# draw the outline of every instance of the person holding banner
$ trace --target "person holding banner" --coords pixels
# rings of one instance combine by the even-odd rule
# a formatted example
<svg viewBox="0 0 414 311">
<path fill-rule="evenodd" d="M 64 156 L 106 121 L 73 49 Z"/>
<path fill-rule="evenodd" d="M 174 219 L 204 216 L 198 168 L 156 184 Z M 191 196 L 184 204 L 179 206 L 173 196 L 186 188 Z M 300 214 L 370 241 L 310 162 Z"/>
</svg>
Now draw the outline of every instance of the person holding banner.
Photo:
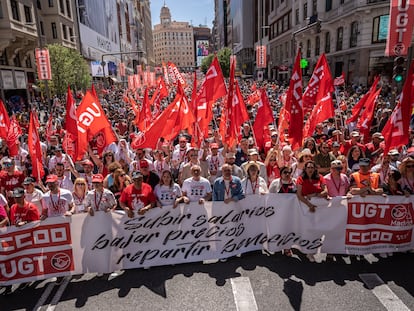
<svg viewBox="0 0 414 311">
<path fill-rule="evenodd" d="M 205 201 L 211 200 L 212 195 L 212 191 L 210 183 L 208 179 L 201 176 L 201 167 L 198 165 L 193 165 L 191 168 L 192 177 L 185 179 L 182 186 L 183 202 L 187 204 L 191 202 L 197 202 L 200 204 L 204 204 Z"/>
<path fill-rule="evenodd" d="M 222 176 L 216 179 L 214 183 L 213 192 L 213 201 L 222 201 L 227 204 L 231 202 L 237 202 L 245 197 L 241 183 L 240 178 L 232 175 L 232 166 L 228 164 L 223 164 L 221 168 Z"/>
<path fill-rule="evenodd" d="M 173 209 L 177 207 L 178 203 L 182 202 L 182 191 L 178 184 L 174 182 L 172 174 L 170 170 L 164 170 L 161 175 L 159 184 L 155 186 L 154 193 L 157 199 L 157 207 L 169 206 L 173 205 Z"/>
<path fill-rule="evenodd" d="M 59 187 L 58 182 L 58 177 L 52 174 L 47 176 L 46 181 L 49 191 L 45 193 L 42 201 L 42 210 L 41 221 L 48 217 L 71 216 L 74 212 L 73 198 L 71 191 L 64 189 Z"/>
<path fill-rule="evenodd" d="M 353 195 L 359 195 L 363 197 L 367 195 L 383 195 L 383 190 L 380 186 L 380 176 L 378 173 L 374 173 L 370 171 L 370 159 L 366 158 L 361 158 L 359 161 L 359 170 L 351 174 L 350 179 L 350 184 L 351 184 L 350 188 L 349 193 Z"/>
<path fill-rule="evenodd" d="M 259 174 L 260 167 L 257 163 L 253 161 L 249 161 L 245 167 L 247 177 L 242 180 L 242 187 L 245 195 L 264 194 L 268 193 L 268 190 L 267 183 L 264 178 L 262 178 Z"/>
<path fill-rule="evenodd" d="M 292 177 L 292 168 L 288 167 L 282 167 L 280 170 L 281 177 L 276 179 L 270 184 L 269 189 L 269 193 L 296 193 L 297 189 L 296 183 L 296 179 Z"/>
<path fill-rule="evenodd" d="M 134 218 L 134 210 L 138 212 L 139 215 L 142 215 L 156 205 L 156 198 L 150 185 L 143 182 L 143 174 L 139 171 L 134 171 L 132 174 L 132 178 L 133 184 L 129 185 L 122 191 L 121 196 L 119 200 L 120 205 L 123 210 L 127 212 L 129 218 Z"/>
<path fill-rule="evenodd" d="M 30 222 L 40 220 L 39 212 L 37 208 L 34 204 L 29 202 L 25 200 L 25 192 L 23 188 L 15 188 L 13 191 L 13 196 L 15 199 L 16 203 L 11 206 L 10 211 L 10 220 L 11 224 L 17 226 L 15 227 L 20 227 Z"/>
<path fill-rule="evenodd" d="M 74 205 L 75 213 L 81 213 L 86 212 L 84 202 L 86 195 L 88 191 L 88 186 L 86 180 L 83 178 L 77 178 L 74 183 L 73 192 L 72 191 Z"/>
<path fill-rule="evenodd" d="M 104 178 L 102 174 L 95 174 L 92 178 L 92 182 L 94 186 L 94 189 L 88 192 L 86 195 L 84 203 L 85 210 L 87 210 L 90 216 L 94 216 L 95 211 L 101 211 L 108 212 L 115 209 L 117 203 L 113 194 L 111 191 L 103 187 L 103 180 Z"/>
<path fill-rule="evenodd" d="M 347 195 L 349 188 L 350 184 L 349 179 L 346 174 L 342 173 L 343 169 L 342 161 L 338 160 L 333 160 L 330 165 L 330 173 L 325 176 L 324 177 L 326 184 L 327 190 L 330 197 L 343 196 Z"/>
<path fill-rule="evenodd" d="M 414 194 L 414 158 L 409 156 L 403 160 L 399 166 L 399 172 L 400 170 L 402 176 L 400 182 L 402 188 L 405 194 L 410 194 L 410 195 Z"/>
</svg>

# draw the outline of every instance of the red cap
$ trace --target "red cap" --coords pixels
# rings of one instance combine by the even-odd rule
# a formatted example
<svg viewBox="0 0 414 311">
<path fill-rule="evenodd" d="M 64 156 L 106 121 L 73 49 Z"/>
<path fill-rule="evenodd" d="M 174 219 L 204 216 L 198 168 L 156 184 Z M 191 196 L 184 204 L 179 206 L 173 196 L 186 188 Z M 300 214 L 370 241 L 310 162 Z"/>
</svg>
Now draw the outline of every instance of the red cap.
<svg viewBox="0 0 414 311">
<path fill-rule="evenodd" d="M 96 174 L 92 175 L 92 182 L 96 182 L 99 183 L 103 182 L 104 179 L 102 174 Z"/>
<path fill-rule="evenodd" d="M 87 159 L 88 160 L 84 160 L 82 164 L 85 165 L 94 166 L 93 162 Z"/>
<path fill-rule="evenodd" d="M 50 183 L 57 182 L 58 180 L 58 176 L 56 175 L 50 174 L 52 175 L 48 175 L 46 181 L 46 183 Z"/>
<path fill-rule="evenodd" d="M 139 164 L 140 168 L 147 168 L 149 167 L 149 163 L 145 160 L 140 160 Z"/>
</svg>

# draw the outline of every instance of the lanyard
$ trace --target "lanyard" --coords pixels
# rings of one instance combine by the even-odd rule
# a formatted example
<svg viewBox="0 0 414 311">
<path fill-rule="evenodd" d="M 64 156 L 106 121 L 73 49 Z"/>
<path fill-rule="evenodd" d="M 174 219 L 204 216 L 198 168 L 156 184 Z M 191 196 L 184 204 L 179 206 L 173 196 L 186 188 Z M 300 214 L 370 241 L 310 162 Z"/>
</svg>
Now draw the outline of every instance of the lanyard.
<svg viewBox="0 0 414 311">
<path fill-rule="evenodd" d="M 50 199 L 52 206 L 55 211 L 58 211 L 59 209 L 60 193 L 60 188 L 58 192 L 58 197 L 56 202 L 54 202 L 54 200 L 52 198 L 52 193 L 50 193 Z"/>
<path fill-rule="evenodd" d="M 101 194 L 99 198 L 99 201 L 97 201 L 97 192 L 95 189 L 94 197 L 95 205 L 95 209 L 98 210 L 99 210 L 99 206 L 102 200 L 103 195 L 103 191 Z"/>
</svg>

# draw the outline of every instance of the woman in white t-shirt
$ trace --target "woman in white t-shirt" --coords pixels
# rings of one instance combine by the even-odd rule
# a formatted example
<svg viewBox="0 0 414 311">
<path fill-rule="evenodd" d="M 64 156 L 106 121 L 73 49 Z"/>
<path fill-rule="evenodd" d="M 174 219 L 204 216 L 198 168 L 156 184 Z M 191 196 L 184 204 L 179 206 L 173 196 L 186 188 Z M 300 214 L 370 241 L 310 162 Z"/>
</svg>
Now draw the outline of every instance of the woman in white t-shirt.
<svg viewBox="0 0 414 311">
<path fill-rule="evenodd" d="M 85 179 L 83 178 L 77 178 L 74 183 L 74 188 L 72 193 L 74 206 L 75 206 L 75 213 L 80 213 L 87 212 L 85 209 L 84 203 L 86 194 L 88 191 L 88 185 Z"/>
<path fill-rule="evenodd" d="M 164 170 L 161 175 L 160 183 L 154 187 L 154 193 L 157 199 L 157 206 L 161 207 L 166 206 L 170 206 L 172 205 L 174 209 L 180 201 L 182 196 L 182 191 L 178 184 L 173 182 L 172 173 L 168 170 Z"/>
<path fill-rule="evenodd" d="M 44 195 L 42 191 L 38 189 L 36 189 L 34 183 L 35 183 L 35 179 L 31 177 L 26 177 L 24 180 L 23 184 L 22 184 L 25 190 L 25 197 L 26 201 L 33 203 L 37 208 L 39 212 L 39 216 L 42 212 L 42 203 L 43 195 Z"/>
</svg>

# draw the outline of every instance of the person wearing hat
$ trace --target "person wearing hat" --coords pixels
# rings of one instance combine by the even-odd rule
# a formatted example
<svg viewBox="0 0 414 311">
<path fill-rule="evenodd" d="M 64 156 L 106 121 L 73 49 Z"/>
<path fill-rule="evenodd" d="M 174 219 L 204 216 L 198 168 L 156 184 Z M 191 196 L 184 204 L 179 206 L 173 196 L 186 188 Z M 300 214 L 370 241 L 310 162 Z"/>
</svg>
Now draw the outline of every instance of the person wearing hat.
<svg viewBox="0 0 414 311">
<path fill-rule="evenodd" d="M 223 164 L 221 168 L 222 176 L 216 179 L 214 183 L 213 192 L 213 201 L 223 201 L 227 204 L 231 202 L 231 201 L 236 202 L 244 198 L 244 194 L 240 178 L 232 175 L 232 166 L 229 164 Z"/>
<path fill-rule="evenodd" d="M 330 148 L 327 142 L 326 141 L 322 141 L 318 147 L 319 151 L 314 157 L 313 161 L 314 160 L 317 166 L 318 172 L 323 175 L 327 175 L 330 171 L 331 166 L 331 162 L 335 160 L 336 159 L 334 155 L 330 153 Z"/>
<path fill-rule="evenodd" d="M 324 177 L 329 197 L 343 196 L 347 195 L 349 189 L 350 183 L 348 176 L 342 172 L 343 168 L 342 162 L 339 160 L 333 160 L 330 165 L 330 173 L 325 176 Z"/>
<path fill-rule="evenodd" d="M 224 158 L 219 150 L 219 145 L 216 143 L 211 143 L 210 146 L 211 154 L 207 155 L 206 160 L 208 164 L 209 168 L 210 174 L 209 180 L 211 184 L 215 184 L 214 183 L 217 177 L 218 172 L 220 168 L 224 163 L 225 162 Z"/>
<path fill-rule="evenodd" d="M 26 177 L 23 182 L 23 186 L 25 191 L 25 197 L 26 201 L 27 201 L 34 204 L 37 208 L 39 212 L 40 215 L 42 211 L 42 208 L 43 192 L 35 187 L 35 179 L 32 177 Z"/>
<path fill-rule="evenodd" d="M 152 171 L 150 171 L 149 164 L 146 160 L 140 160 L 139 165 L 141 169 L 141 172 L 143 176 L 143 182 L 149 184 L 153 190 L 157 184 L 159 184 L 160 179 L 158 175 Z"/>
<path fill-rule="evenodd" d="M 263 162 L 259 161 L 259 153 L 257 149 L 255 148 L 251 148 L 250 150 L 249 148 L 249 153 L 248 157 L 249 161 L 242 164 L 241 168 L 244 170 L 246 176 L 247 174 L 247 169 L 246 171 L 247 165 L 251 162 L 255 162 L 259 167 L 259 176 L 263 178 L 266 182 L 266 184 L 268 180 L 267 175 L 267 171 L 266 167 Z"/>
<path fill-rule="evenodd" d="M 245 195 L 264 194 L 268 193 L 268 190 L 267 183 L 264 178 L 262 178 L 259 174 L 260 167 L 257 163 L 253 161 L 249 161 L 245 167 L 246 176 L 242 181 L 242 187 Z"/>
<path fill-rule="evenodd" d="M 23 173 L 16 168 L 14 160 L 10 158 L 6 158 L 2 160 L 2 165 L 3 169 L 0 173 L 0 185 L 1 193 L 5 196 L 8 201 L 10 205 L 14 203 L 13 190 L 18 187 L 22 188 L 22 184 L 25 177 Z"/>
<path fill-rule="evenodd" d="M 66 189 L 61 189 L 58 184 L 58 177 L 52 174 L 47 176 L 46 181 L 47 186 L 50 190 L 44 194 L 42 202 L 42 208 L 41 221 L 48 217 L 71 216 L 75 212 L 74 208 L 72 192 Z"/>
<path fill-rule="evenodd" d="M 192 176 L 184 180 L 182 187 L 183 202 L 187 204 L 191 202 L 197 202 L 202 205 L 205 201 L 211 200 L 212 196 L 212 189 L 209 180 L 201 176 L 201 167 L 198 165 L 193 165 L 191 168 L 191 174 Z"/>
<path fill-rule="evenodd" d="M 399 168 L 401 161 L 399 161 L 400 154 L 398 150 L 396 149 L 391 149 L 387 154 L 389 157 L 390 155 L 390 165 L 396 168 Z"/>
<path fill-rule="evenodd" d="M 63 164 L 64 174 L 67 178 L 71 179 L 71 172 L 74 168 L 74 165 L 72 159 L 67 154 L 63 153 L 63 148 L 59 145 L 57 145 L 54 150 L 54 154 L 50 159 L 48 163 L 49 172 L 52 174 L 56 174 L 55 168 L 56 168 L 57 163 L 59 163 Z"/>
<path fill-rule="evenodd" d="M 383 135 L 379 132 L 375 132 L 371 137 L 371 141 L 366 144 L 366 153 L 367 157 L 371 159 L 371 163 L 377 163 L 377 161 L 383 152 L 383 151 L 385 147 L 384 139 Z"/>
<path fill-rule="evenodd" d="M 299 153 L 297 157 L 298 159 L 298 161 L 293 163 L 291 166 L 292 172 L 292 177 L 297 179 L 302 173 L 304 169 L 304 166 L 307 161 L 312 160 L 313 156 L 313 155 L 310 149 L 306 148 Z M 289 166 L 285 166 L 288 167 L 289 167 Z"/>
<path fill-rule="evenodd" d="M 93 217 L 95 212 L 100 211 L 108 212 L 115 209 L 117 205 L 114 195 L 111 191 L 103 187 L 103 182 L 104 178 L 102 174 L 94 174 L 92 177 L 92 182 L 94 186 L 94 189 L 89 191 L 86 195 L 84 202 L 84 207 L 89 213 Z"/>
<path fill-rule="evenodd" d="M 331 145 L 331 149 L 330 153 L 336 158 L 340 156 L 342 153 L 340 151 L 340 146 L 341 146 L 339 142 L 335 141 L 333 141 Z"/>
<path fill-rule="evenodd" d="M 79 173 L 78 171 L 74 170 L 72 171 L 74 174 L 76 178 L 83 178 L 87 181 L 88 187 L 88 189 L 93 189 L 92 180 L 92 179 L 94 164 L 91 160 L 87 159 L 86 159 L 82 161 L 83 173 Z"/>
<path fill-rule="evenodd" d="M 399 167 L 399 170 L 402 176 L 401 177 L 400 183 L 403 190 L 405 194 L 410 195 L 414 194 L 414 157 L 408 157 L 404 158 Z"/>
<path fill-rule="evenodd" d="M 380 177 L 378 173 L 371 172 L 370 167 L 370 159 L 366 158 L 361 158 L 359 161 L 359 170 L 351 174 L 350 179 L 350 188 L 349 193 L 353 195 L 358 195 L 362 196 L 371 195 L 383 195 L 383 190 L 380 186 Z"/>
<path fill-rule="evenodd" d="M 150 185 L 143 182 L 143 174 L 139 171 L 134 171 L 131 175 L 133 183 L 125 188 L 122 192 L 119 201 L 121 207 L 127 214 L 129 218 L 134 218 L 134 211 L 138 211 L 138 214 L 142 215 L 150 209 L 156 206 L 156 198 Z"/>
<path fill-rule="evenodd" d="M 365 154 L 365 150 L 366 148 L 364 144 L 360 143 L 360 133 L 357 131 L 352 131 L 350 134 L 350 139 L 348 140 L 343 140 L 342 143 L 340 150 L 342 154 L 346 155 L 348 154 L 351 147 L 355 146 L 359 146 L 359 147 Z"/>
<path fill-rule="evenodd" d="M 241 167 L 242 164 L 248 161 L 249 149 L 249 142 L 248 138 L 242 138 L 239 143 L 239 147 L 236 152 L 235 156 L 236 156 L 235 164 Z"/>
<path fill-rule="evenodd" d="M 272 130 L 270 133 L 270 140 L 265 141 L 264 146 L 264 150 L 265 154 L 268 154 L 269 150 L 273 149 L 278 150 L 279 148 L 279 144 L 278 133 L 276 130 Z"/>
<path fill-rule="evenodd" d="M 10 221 L 12 225 L 19 227 L 24 225 L 30 222 L 40 220 L 40 215 L 38 209 L 34 204 L 25 200 L 25 189 L 18 187 L 13 190 L 13 196 L 16 202 L 11 206 L 10 211 Z"/>
</svg>

